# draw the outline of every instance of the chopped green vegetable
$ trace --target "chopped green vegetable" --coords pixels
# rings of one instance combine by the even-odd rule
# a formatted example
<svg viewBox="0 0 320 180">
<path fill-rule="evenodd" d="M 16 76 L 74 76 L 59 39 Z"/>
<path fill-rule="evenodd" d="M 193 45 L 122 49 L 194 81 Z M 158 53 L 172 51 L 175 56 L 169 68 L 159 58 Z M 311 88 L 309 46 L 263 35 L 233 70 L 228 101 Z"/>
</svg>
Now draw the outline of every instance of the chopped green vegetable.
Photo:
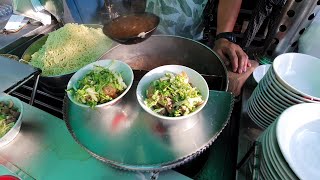
<svg viewBox="0 0 320 180">
<path fill-rule="evenodd" d="M 200 91 L 196 87 L 192 87 L 190 83 L 189 84 L 189 79 L 186 73 L 182 72 L 183 73 L 175 75 L 171 73 L 166 73 L 164 77 L 163 77 L 158 80 L 152 82 L 146 92 L 147 96 L 145 100 L 145 104 L 155 112 L 165 116 L 176 117 L 183 116 L 191 113 L 195 111 L 197 107 L 201 105 L 204 102 L 201 95 Z"/>
<path fill-rule="evenodd" d="M 76 86 L 68 90 L 74 97 L 79 103 L 85 104 L 91 107 L 108 102 L 114 99 L 120 95 L 128 87 L 124 82 L 122 77 L 120 73 L 111 71 L 107 68 L 100 66 L 95 66 L 93 70 L 86 74 L 82 79 L 77 82 Z"/>
<path fill-rule="evenodd" d="M 20 112 L 17 111 L 19 110 L 15 107 L 13 102 L 11 101 L 7 101 L 9 102 L 0 102 L 0 138 L 2 137 L 12 128 L 19 117 L 20 116 Z"/>
</svg>

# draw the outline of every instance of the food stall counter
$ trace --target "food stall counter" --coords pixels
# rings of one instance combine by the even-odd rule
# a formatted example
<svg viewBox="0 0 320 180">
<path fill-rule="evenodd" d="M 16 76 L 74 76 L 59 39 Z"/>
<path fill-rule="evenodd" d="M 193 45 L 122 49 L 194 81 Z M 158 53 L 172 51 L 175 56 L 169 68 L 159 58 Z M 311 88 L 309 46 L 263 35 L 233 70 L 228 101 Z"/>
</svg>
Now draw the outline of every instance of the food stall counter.
<svg viewBox="0 0 320 180">
<path fill-rule="evenodd" d="M 14 140 L 9 144 L 0 149 L 0 164 L 23 179 L 150 179 L 151 173 L 144 173 L 118 170 L 98 160 L 91 156 L 76 143 L 68 131 L 64 121 L 41 110 L 27 104 L 23 102 L 24 110 L 22 117 L 22 124 L 20 132 Z M 189 178 L 172 170 L 168 170 L 160 173 L 158 179 L 175 179 L 180 180 Z"/>
</svg>

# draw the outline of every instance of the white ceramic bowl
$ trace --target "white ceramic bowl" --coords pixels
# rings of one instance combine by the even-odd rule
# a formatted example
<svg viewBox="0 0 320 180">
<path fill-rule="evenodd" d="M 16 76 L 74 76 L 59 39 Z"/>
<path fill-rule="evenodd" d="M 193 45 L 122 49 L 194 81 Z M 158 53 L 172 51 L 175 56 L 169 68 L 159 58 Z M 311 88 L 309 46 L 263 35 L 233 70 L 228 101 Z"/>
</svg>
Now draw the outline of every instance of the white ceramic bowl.
<svg viewBox="0 0 320 180">
<path fill-rule="evenodd" d="M 208 100 L 209 96 L 209 89 L 206 81 L 205 80 L 199 73 L 192 69 L 184 66 L 178 65 L 164 65 L 166 66 L 161 66 L 154 69 L 145 74 L 140 81 L 137 87 L 136 93 L 138 101 L 141 106 L 145 111 L 154 116 L 161 119 L 172 120 L 178 120 L 187 118 L 192 116 L 198 113 L 206 104 Z M 195 87 L 197 87 L 201 94 L 204 101 L 204 103 L 198 107 L 195 111 L 187 115 L 178 117 L 172 117 L 164 116 L 152 111 L 152 110 L 145 105 L 144 101 L 146 98 L 146 91 L 150 85 L 150 83 L 161 78 L 162 77 L 169 72 L 177 74 L 178 74 L 182 72 L 186 72 L 189 78 L 189 82 Z"/>
<path fill-rule="evenodd" d="M 0 139 L 0 147 L 2 147 L 8 144 L 9 143 L 16 137 L 20 130 L 21 126 L 23 111 L 23 106 L 20 100 L 14 97 L 6 95 L 2 95 L 4 96 L 0 96 L 0 102 L 4 101 L 5 102 L 12 100 L 12 103 L 13 101 L 15 107 L 18 108 L 19 113 L 20 111 L 20 115 L 19 117 L 12 128 L 2 137 Z"/>
<path fill-rule="evenodd" d="M 300 179 L 320 179 L 320 170 L 319 172 L 320 163 L 320 104 L 316 103 L 304 103 L 302 104 L 294 105 L 283 112 L 278 118 L 276 130 L 276 134 L 279 146 L 282 153 L 291 168 Z"/>
<path fill-rule="evenodd" d="M 309 103 L 318 102 L 316 101 L 310 100 L 301 96 L 298 95 L 289 90 L 282 85 L 277 79 L 273 73 L 269 74 L 268 74 L 270 79 L 274 82 L 274 86 L 278 92 L 279 91 L 282 95 L 286 96 L 286 97 L 294 102 L 300 103 L 305 102 L 311 102 Z"/>
<path fill-rule="evenodd" d="M 271 64 L 264 64 L 266 65 L 261 65 L 256 68 L 253 73 L 253 76 L 256 82 L 259 83 L 260 81 L 264 76 L 267 72 L 268 70 L 271 66 Z"/>
<path fill-rule="evenodd" d="M 297 53 L 286 53 L 276 57 L 273 63 L 273 68 L 275 72 L 276 76 L 280 83 L 290 90 L 294 92 L 310 98 L 320 99 L 320 79 L 318 75 L 320 67 L 320 59 L 308 55 Z"/>
<path fill-rule="evenodd" d="M 106 106 L 111 105 L 118 101 L 119 100 L 128 92 L 132 85 L 134 77 L 133 72 L 130 66 L 127 64 L 121 61 L 117 60 L 100 60 L 95 62 L 94 62 L 85 66 L 76 72 L 71 78 L 68 83 L 67 88 L 68 89 L 70 89 L 90 71 L 97 65 L 100 66 L 107 67 L 112 71 L 119 72 L 121 75 L 124 81 L 127 86 L 127 89 L 120 95 L 116 98 L 106 103 L 100 104 L 94 107 L 98 108 Z M 74 99 L 73 95 L 69 92 L 67 92 L 68 98 L 74 103 L 82 107 L 86 107 L 88 108 L 91 107 L 85 104 L 81 103 Z"/>
</svg>

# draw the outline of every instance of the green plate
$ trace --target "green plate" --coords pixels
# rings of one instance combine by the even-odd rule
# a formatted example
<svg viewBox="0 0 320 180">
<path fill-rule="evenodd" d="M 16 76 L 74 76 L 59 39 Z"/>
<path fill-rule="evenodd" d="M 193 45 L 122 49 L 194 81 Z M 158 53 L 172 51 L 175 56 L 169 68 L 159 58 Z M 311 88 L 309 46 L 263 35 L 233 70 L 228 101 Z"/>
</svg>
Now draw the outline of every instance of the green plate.
<svg viewBox="0 0 320 180">
<path fill-rule="evenodd" d="M 261 83 L 260 90 L 265 92 L 265 94 L 267 94 L 271 100 L 279 106 L 283 108 L 285 108 L 293 104 L 289 101 L 285 98 L 283 100 L 283 96 L 279 96 L 279 94 L 273 87 L 273 82 L 268 79 L 267 78 L 268 82 Z M 268 73 L 266 76 L 268 77 Z"/>
<path fill-rule="evenodd" d="M 269 126 L 276 118 L 277 117 L 276 115 L 272 115 L 268 113 L 269 110 L 260 103 L 258 99 L 254 102 L 253 103 L 254 107 L 257 111 L 258 113 L 259 111 L 258 116 L 260 115 L 261 118 L 264 118 L 264 122 Z"/>
<path fill-rule="evenodd" d="M 281 167 L 281 168 L 288 178 L 289 179 L 293 180 L 298 178 L 291 169 L 284 158 L 279 148 L 278 143 L 276 137 L 276 122 L 271 128 L 271 135 L 269 136 L 270 140 L 269 142 L 270 142 L 271 151 L 274 153 L 274 157 L 275 159 L 278 163 L 279 167 Z"/>
<path fill-rule="evenodd" d="M 287 107 L 287 106 L 282 104 L 276 100 L 275 101 L 274 97 L 272 97 L 268 91 L 269 90 L 267 90 L 262 87 L 263 86 L 262 84 L 260 88 L 259 86 L 259 91 L 262 93 L 265 98 L 269 100 L 269 102 L 270 102 L 275 105 L 279 108 L 282 109 L 286 109 Z"/>
<path fill-rule="evenodd" d="M 263 143 L 262 147 L 263 152 L 263 156 L 267 166 L 266 170 L 268 171 L 269 169 L 269 173 L 272 175 L 272 179 L 284 179 L 280 177 L 279 174 L 277 174 L 275 169 L 274 166 L 273 162 L 269 159 L 270 155 L 267 150 L 268 146 L 267 142 L 268 138 L 269 129 L 266 130 L 265 131 L 263 137 Z"/>
<path fill-rule="evenodd" d="M 252 113 L 257 119 L 258 121 L 259 119 L 260 123 L 264 125 L 266 129 L 268 127 L 270 123 L 268 119 L 268 118 L 265 117 L 261 115 L 261 111 L 262 112 L 259 108 L 258 110 L 256 103 L 255 105 L 255 102 L 251 101 L 250 104 L 250 109 L 253 110 Z M 256 112 L 260 112 L 260 114 L 258 113 Z"/>
<path fill-rule="evenodd" d="M 259 91 L 261 90 L 258 90 L 259 96 L 257 96 L 257 98 L 262 107 L 266 107 L 264 108 L 268 109 L 269 113 L 273 116 L 277 116 L 283 111 L 280 111 L 280 110 L 276 108 L 277 107 L 273 105 L 268 102 L 265 97 L 261 95 L 264 94 Z"/>
<path fill-rule="evenodd" d="M 261 121 L 260 118 L 256 117 L 256 115 L 252 113 L 249 113 L 254 111 L 251 109 L 251 102 L 248 101 L 247 109 L 249 117 L 250 117 L 252 121 L 260 127 L 260 128 L 265 129 L 267 128 L 267 124 L 266 126 L 265 124 L 260 122 Z"/>
<path fill-rule="evenodd" d="M 271 130 L 274 128 L 274 124 L 275 123 L 271 124 L 268 130 L 268 134 L 266 138 L 267 149 L 268 155 L 269 153 L 269 158 L 274 168 L 278 174 L 280 177 L 281 175 L 281 179 L 288 179 L 288 176 L 284 169 L 279 163 L 279 162 L 276 157 L 272 149 L 271 144 L 272 139 L 271 139 L 273 135 L 272 136 L 273 131 Z"/>
<path fill-rule="evenodd" d="M 272 179 L 272 176 L 269 171 L 268 171 L 266 166 L 267 166 L 265 161 L 264 158 L 261 158 L 260 163 L 261 161 L 260 168 L 261 171 L 259 172 L 261 172 L 263 177 L 265 178 L 263 179 Z"/>
<path fill-rule="evenodd" d="M 283 112 L 286 108 L 281 107 L 274 104 L 276 103 L 272 102 L 272 100 L 268 97 L 267 96 L 265 93 L 266 92 L 261 92 L 260 88 L 259 90 L 262 100 L 263 98 L 265 102 L 271 107 L 273 107 L 273 109 L 277 112 Z"/>
<path fill-rule="evenodd" d="M 272 175 L 269 171 L 269 169 L 267 169 L 267 166 L 264 158 L 263 151 L 262 149 L 261 153 L 262 153 L 260 160 L 260 168 L 263 173 L 261 174 L 263 175 L 265 179 L 272 179 Z M 262 141 L 264 137 L 264 133 L 259 137 L 259 141 L 261 142 L 261 146 L 263 149 L 264 144 L 263 146 Z"/>
</svg>

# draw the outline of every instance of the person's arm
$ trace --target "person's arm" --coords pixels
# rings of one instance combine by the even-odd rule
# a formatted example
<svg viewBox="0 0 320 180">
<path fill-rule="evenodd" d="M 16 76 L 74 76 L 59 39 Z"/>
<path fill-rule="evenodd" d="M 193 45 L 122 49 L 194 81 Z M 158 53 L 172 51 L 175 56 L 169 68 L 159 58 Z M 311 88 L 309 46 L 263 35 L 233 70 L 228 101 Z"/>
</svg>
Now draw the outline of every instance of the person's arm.
<svg viewBox="0 0 320 180">
<path fill-rule="evenodd" d="M 218 53 L 218 54 L 227 66 L 231 63 L 233 72 L 237 72 L 239 73 L 246 72 L 247 67 L 251 66 L 250 61 L 249 63 L 247 54 L 243 51 L 241 47 L 223 38 L 221 38 L 215 41 L 214 51 Z M 242 0 L 220 0 L 218 8 L 217 25 L 217 34 L 225 32 L 232 32 L 238 16 L 241 6 Z"/>
<path fill-rule="evenodd" d="M 218 7 L 217 22 L 217 34 L 221 33 L 222 32 L 232 32 L 235 24 L 238 17 L 239 12 L 241 7 L 242 1 L 243 0 L 220 0 L 219 3 Z"/>
</svg>

